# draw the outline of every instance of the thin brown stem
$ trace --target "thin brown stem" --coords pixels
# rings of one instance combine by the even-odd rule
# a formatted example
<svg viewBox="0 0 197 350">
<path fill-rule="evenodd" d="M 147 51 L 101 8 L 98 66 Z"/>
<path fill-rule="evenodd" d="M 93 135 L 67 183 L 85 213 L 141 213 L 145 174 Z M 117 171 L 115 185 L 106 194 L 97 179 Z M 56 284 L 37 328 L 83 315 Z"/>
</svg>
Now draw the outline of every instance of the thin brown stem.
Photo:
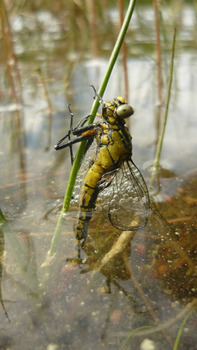
<svg viewBox="0 0 197 350">
<path fill-rule="evenodd" d="M 161 49 L 160 32 L 160 28 L 159 9 L 159 1 L 157 0 L 153 0 L 154 7 L 155 21 L 156 40 L 156 56 L 157 68 L 158 94 L 157 98 L 158 100 L 158 104 L 161 105 L 162 103 L 162 64 Z"/>
</svg>

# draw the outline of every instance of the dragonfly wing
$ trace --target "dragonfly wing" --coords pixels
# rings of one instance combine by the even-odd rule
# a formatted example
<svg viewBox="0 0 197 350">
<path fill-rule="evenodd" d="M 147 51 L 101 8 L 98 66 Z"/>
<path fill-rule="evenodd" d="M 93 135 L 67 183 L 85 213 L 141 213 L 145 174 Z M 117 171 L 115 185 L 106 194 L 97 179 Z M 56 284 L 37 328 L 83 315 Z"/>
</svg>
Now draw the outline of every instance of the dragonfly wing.
<svg viewBox="0 0 197 350">
<path fill-rule="evenodd" d="M 121 168 L 117 171 L 109 188 L 105 190 L 106 194 L 106 201 L 107 203 L 109 220 L 114 227 L 123 230 L 136 230 L 145 226 L 147 222 L 150 209 L 150 204 L 148 190 L 145 182 L 139 170 L 135 165 L 131 159 L 130 161 L 126 161 L 122 164 Z M 107 200 L 107 193 L 109 198 Z"/>
</svg>

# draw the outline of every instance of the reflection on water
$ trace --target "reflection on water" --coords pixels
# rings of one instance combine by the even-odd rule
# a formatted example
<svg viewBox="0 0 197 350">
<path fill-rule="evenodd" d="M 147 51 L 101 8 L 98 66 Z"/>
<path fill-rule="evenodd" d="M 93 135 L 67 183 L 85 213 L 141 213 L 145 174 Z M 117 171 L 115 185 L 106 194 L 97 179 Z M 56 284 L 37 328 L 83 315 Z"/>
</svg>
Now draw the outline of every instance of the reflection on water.
<svg viewBox="0 0 197 350">
<path fill-rule="evenodd" d="M 11 47 L 7 57 L 12 77 L 5 73 L 6 62 L 0 57 L 1 86 L 0 119 L 0 151 L 1 167 L 0 190 L 0 207 L 9 222 L 0 226 L 1 237 L 1 294 L 10 322 L 2 306 L 0 315 L 1 321 L 0 340 L 1 348 L 26 349 L 32 348 L 41 349 L 101 349 L 139 349 L 145 340 L 153 341 L 155 348 L 167 349 L 172 348 L 184 318 L 189 315 L 181 336 L 178 349 L 193 349 L 196 343 L 195 310 L 197 284 L 196 269 L 196 200 L 197 196 L 196 171 L 196 74 L 195 29 L 196 19 L 192 8 L 183 6 L 176 12 L 174 3 L 162 12 L 164 22 L 162 35 L 164 82 L 167 75 L 169 55 L 166 49 L 172 38 L 171 24 L 178 23 L 178 34 L 176 51 L 174 79 L 167 127 L 161 161 L 161 170 L 157 188 L 158 192 L 154 198 L 159 211 L 171 224 L 172 230 L 155 210 L 150 216 L 148 224 L 145 229 L 139 231 L 135 234 L 116 231 L 100 213 L 92 219 L 84 253 L 84 265 L 76 266 L 65 261 L 72 256 L 76 242 L 72 231 L 77 209 L 66 215 L 58 251 L 52 261 L 48 258 L 45 267 L 41 267 L 46 257 L 56 225 L 59 205 L 62 201 L 70 169 L 69 149 L 59 153 L 54 151 L 53 146 L 69 128 L 70 121 L 66 106 L 70 102 L 77 121 L 88 114 L 92 103 L 92 92 L 88 84 L 98 87 L 102 79 L 117 30 L 117 10 L 109 8 L 100 12 L 97 6 L 96 47 L 90 32 L 87 17 L 79 5 L 68 0 L 68 9 L 59 13 L 57 9 L 52 12 L 39 11 L 26 13 L 21 10 L 14 14 L 10 14 L 13 36 L 13 46 L 18 65 L 14 67 Z M 130 102 L 136 109 L 129 128 L 133 137 L 134 159 L 148 183 L 150 176 L 149 170 L 153 162 L 157 134 L 155 117 L 157 113 L 156 100 L 156 86 L 155 41 L 152 6 L 137 7 L 127 39 L 128 47 L 128 70 L 130 94 Z M 117 64 L 104 99 L 109 100 L 123 93 L 122 68 Z M 52 124 L 49 128 L 49 108 L 41 79 L 37 71 L 37 67 L 41 68 L 52 108 Z M 17 76 L 17 66 L 21 77 L 22 99 L 19 92 L 20 86 Z M 51 136 L 50 149 L 46 148 Z M 9 87 L 13 81 L 15 90 Z M 50 270 L 50 281 L 46 278 Z"/>
</svg>

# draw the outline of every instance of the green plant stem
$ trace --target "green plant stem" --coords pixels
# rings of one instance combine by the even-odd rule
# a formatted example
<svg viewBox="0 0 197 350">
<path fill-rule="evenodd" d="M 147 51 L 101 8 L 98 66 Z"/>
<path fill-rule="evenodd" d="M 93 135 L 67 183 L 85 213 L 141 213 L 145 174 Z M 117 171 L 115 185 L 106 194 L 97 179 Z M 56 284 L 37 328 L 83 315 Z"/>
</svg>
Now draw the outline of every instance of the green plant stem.
<svg viewBox="0 0 197 350">
<path fill-rule="evenodd" d="M 166 102 L 166 106 L 162 125 L 161 130 L 158 141 L 153 165 L 153 170 L 149 186 L 149 190 L 151 190 L 156 177 L 158 172 L 159 164 L 161 153 L 164 137 L 166 126 L 168 114 L 170 100 L 171 92 L 172 81 L 173 77 L 174 59 L 175 50 L 176 34 L 176 27 L 174 30 L 173 42 L 172 45 L 171 56 L 170 67 L 168 81 L 168 85 Z"/>
<path fill-rule="evenodd" d="M 183 329 L 187 321 L 190 316 L 194 311 L 196 309 L 192 308 L 193 309 L 189 311 L 189 312 L 184 319 L 179 329 L 175 342 L 173 348 L 173 350 L 177 350 L 178 349 L 178 345 L 180 340 L 181 334 L 182 336 Z"/>
<path fill-rule="evenodd" d="M 6 223 L 7 220 L 6 219 L 0 207 L 0 224 Z"/>
<path fill-rule="evenodd" d="M 9 224 L 5 222 L 2 228 L 3 232 L 2 231 L 3 237 L 7 242 L 10 247 L 11 247 L 12 251 L 12 255 L 23 273 L 27 268 L 27 264 L 29 259 L 28 255 L 20 241 L 17 237 L 16 234 L 13 233 L 11 228 Z"/>
<path fill-rule="evenodd" d="M 52 241 L 51 246 L 48 253 L 50 257 L 56 252 L 59 239 L 61 231 L 61 226 L 63 219 L 63 214 L 68 211 L 71 198 L 74 186 L 78 171 L 80 167 L 82 157 L 84 152 L 85 146 L 85 142 L 82 142 L 79 146 L 74 160 L 69 179 L 64 199 L 63 205 L 58 221 L 54 235 Z M 127 30 L 135 7 L 136 0 L 131 0 L 129 4 L 127 12 L 122 26 L 116 42 L 109 61 L 104 78 L 102 82 L 98 91 L 98 94 L 102 97 L 104 93 L 117 58 Z M 92 108 L 90 112 L 89 124 L 93 122 L 94 119 L 99 106 L 99 101 L 97 97 L 93 104 Z"/>
<path fill-rule="evenodd" d="M 121 349 L 124 349 L 129 340 L 133 335 L 134 334 L 139 331 L 139 330 L 152 328 L 152 326 L 142 326 L 140 327 L 139 327 L 131 331 L 124 342 L 123 343 L 121 347 Z"/>
</svg>

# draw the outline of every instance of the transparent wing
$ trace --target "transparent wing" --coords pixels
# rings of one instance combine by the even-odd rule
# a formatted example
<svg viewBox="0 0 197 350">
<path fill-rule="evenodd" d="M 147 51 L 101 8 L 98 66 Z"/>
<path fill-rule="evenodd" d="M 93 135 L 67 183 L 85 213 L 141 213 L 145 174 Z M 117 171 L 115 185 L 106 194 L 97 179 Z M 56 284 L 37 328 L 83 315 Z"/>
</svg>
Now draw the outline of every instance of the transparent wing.
<svg viewBox="0 0 197 350">
<path fill-rule="evenodd" d="M 147 222 L 150 211 L 150 203 L 148 191 L 146 184 L 139 170 L 133 162 L 132 160 L 123 163 L 120 169 L 114 171 L 114 175 L 112 180 L 109 180 L 107 174 L 105 175 L 106 179 L 106 183 L 111 181 L 105 188 L 100 196 L 101 203 L 104 210 L 108 211 L 108 216 L 111 223 L 114 227 L 120 230 L 136 230 L 145 226 Z"/>
</svg>

